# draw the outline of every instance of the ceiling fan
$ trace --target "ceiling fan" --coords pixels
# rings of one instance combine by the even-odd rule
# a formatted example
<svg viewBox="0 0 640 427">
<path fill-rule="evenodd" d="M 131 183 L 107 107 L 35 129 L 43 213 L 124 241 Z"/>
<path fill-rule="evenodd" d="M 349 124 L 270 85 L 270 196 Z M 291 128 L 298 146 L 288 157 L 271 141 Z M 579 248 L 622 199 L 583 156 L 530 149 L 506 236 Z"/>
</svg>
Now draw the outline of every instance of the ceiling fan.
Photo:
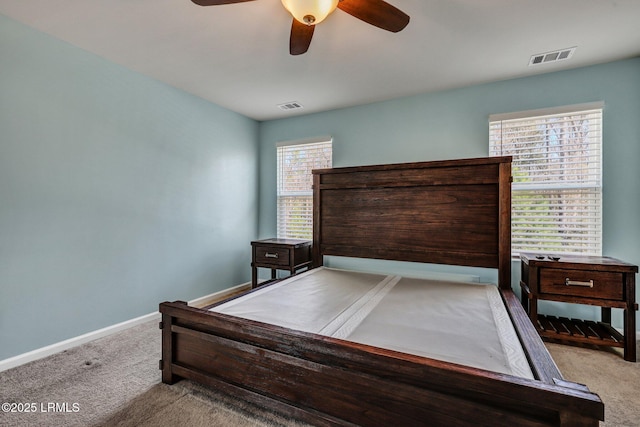
<svg viewBox="0 0 640 427">
<path fill-rule="evenodd" d="M 380 28 L 393 32 L 398 32 L 406 27 L 410 19 L 408 15 L 382 0 L 281 0 L 284 6 L 293 16 L 290 38 L 290 55 L 297 55 L 305 53 L 309 48 L 316 25 L 322 21 L 337 8 L 363 21 Z M 202 6 L 212 6 L 246 2 L 255 0 L 191 0 L 196 4 Z"/>
</svg>

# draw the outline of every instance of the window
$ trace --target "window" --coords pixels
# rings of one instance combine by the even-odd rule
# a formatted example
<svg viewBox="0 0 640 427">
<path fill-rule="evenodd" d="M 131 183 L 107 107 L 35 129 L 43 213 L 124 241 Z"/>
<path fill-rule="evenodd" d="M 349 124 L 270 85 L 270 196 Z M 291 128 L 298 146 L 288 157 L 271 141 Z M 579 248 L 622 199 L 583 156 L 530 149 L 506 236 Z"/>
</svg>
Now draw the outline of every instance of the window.
<svg viewBox="0 0 640 427">
<path fill-rule="evenodd" d="M 282 238 L 288 238 L 311 239 L 313 228 L 313 211 L 312 170 L 332 167 L 332 141 L 330 137 L 325 137 L 308 142 L 291 144 L 287 143 L 279 144 L 277 148 L 277 237 Z"/>
<path fill-rule="evenodd" d="M 601 158 L 602 136 L 602 103 L 520 113 L 494 115 L 490 116 L 490 156 L 513 156 L 512 171 L 513 178 L 512 193 L 512 254 L 517 255 L 521 252 L 568 254 L 602 255 L 602 185 Z"/>
</svg>

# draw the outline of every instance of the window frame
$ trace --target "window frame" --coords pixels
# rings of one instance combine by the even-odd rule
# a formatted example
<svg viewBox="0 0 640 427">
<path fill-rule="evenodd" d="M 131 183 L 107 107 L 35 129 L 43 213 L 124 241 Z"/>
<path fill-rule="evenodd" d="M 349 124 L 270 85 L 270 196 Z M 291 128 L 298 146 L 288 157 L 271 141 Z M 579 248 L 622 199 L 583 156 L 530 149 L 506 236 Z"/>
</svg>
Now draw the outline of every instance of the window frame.
<svg viewBox="0 0 640 427">
<path fill-rule="evenodd" d="M 313 193 L 311 169 L 332 168 L 333 156 L 333 139 L 330 135 L 306 139 L 281 142 L 276 144 L 276 236 L 280 238 L 312 240 L 313 228 Z M 315 158 L 301 166 L 309 172 L 307 182 L 299 181 L 300 175 L 290 182 L 290 188 L 286 188 L 287 186 L 283 175 L 286 171 L 282 164 L 286 160 L 282 157 L 287 151 L 293 153 L 296 149 L 302 149 L 306 146 L 312 150 L 325 150 L 328 144 L 329 152 L 329 161 L 324 163 Z M 303 200 L 303 205 L 299 211 L 302 218 L 298 225 L 287 216 L 293 211 L 282 204 L 287 198 L 291 206 L 292 201 Z M 299 185 L 305 188 L 294 188 Z"/>
<path fill-rule="evenodd" d="M 602 232 L 603 188 L 602 171 L 604 102 L 589 103 L 500 114 L 489 115 L 489 156 L 509 155 L 513 157 L 512 214 L 512 255 L 517 258 L 521 252 L 549 254 L 601 256 L 603 240 Z M 587 131 L 580 141 L 580 148 L 571 148 L 563 143 L 572 138 L 554 131 L 554 123 L 568 122 L 570 117 L 577 121 L 580 116 L 585 120 L 596 120 L 586 125 Z M 526 139 L 524 131 L 528 126 L 531 130 L 530 142 L 506 144 L 505 132 L 509 126 L 516 130 L 512 140 L 520 142 L 519 138 Z M 541 136 L 543 127 L 548 133 L 536 140 L 532 135 Z M 570 178 L 573 172 L 582 178 Z M 574 158 L 569 153 L 578 153 Z M 545 146 L 537 146 L 541 141 Z"/>
</svg>

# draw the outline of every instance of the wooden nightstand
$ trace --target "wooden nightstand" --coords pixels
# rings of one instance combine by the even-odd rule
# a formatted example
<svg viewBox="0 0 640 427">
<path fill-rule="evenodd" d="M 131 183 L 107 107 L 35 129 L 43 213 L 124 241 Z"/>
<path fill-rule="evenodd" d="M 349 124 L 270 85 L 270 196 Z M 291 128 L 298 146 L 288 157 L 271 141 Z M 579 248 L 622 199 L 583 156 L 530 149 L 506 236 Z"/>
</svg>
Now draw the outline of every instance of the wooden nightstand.
<svg viewBox="0 0 640 427">
<path fill-rule="evenodd" d="M 521 254 L 521 275 L 522 303 L 532 322 L 543 338 L 560 341 L 585 343 L 624 348 L 624 360 L 636 362 L 636 313 L 638 306 L 635 301 L 635 275 L 638 271 L 638 267 L 615 259 L 606 257 L 562 256 L 555 260 L 548 256 L 536 254 Z M 538 300 L 548 300 L 572 303 L 601 306 L 601 321 L 597 322 L 542 315 L 538 315 Z M 624 335 L 611 327 L 611 308 L 624 308 Z"/>
<path fill-rule="evenodd" d="M 303 268 L 308 268 L 312 265 L 311 254 L 311 246 L 312 242 L 308 240 L 274 238 L 250 242 L 252 246 L 252 289 L 258 286 L 257 268 L 267 268 L 271 269 L 271 280 L 261 283 L 266 284 L 276 279 L 276 270 L 288 270 L 293 276 L 299 270 Z"/>
</svg>

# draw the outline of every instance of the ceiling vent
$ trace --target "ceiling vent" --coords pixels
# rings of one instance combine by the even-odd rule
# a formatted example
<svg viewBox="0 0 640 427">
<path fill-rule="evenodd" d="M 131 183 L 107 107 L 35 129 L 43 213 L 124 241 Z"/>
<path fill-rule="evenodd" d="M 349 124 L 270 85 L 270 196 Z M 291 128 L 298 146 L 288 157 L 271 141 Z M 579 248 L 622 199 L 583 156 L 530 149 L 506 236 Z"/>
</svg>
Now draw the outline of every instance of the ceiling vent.
<svg viewBox="0 0 640 427">
<path fill-rule="evenodd" d="M 531 56 L 529 66 L 548 63 L 552 62 L 556 62 L 564 60 L 571 58 L 576 48 L 576 47 L 569 48 L 545 53 L 544 53 Z"/>
<path fill-rule="evenodd" d="M 278 105 L 279 108 L 284 111 L 288 111 L 293 110 L 302 109 L 303 107 L 300 103 L 296 102 L 289 102 L 282 104 Z"/>
</svg>

